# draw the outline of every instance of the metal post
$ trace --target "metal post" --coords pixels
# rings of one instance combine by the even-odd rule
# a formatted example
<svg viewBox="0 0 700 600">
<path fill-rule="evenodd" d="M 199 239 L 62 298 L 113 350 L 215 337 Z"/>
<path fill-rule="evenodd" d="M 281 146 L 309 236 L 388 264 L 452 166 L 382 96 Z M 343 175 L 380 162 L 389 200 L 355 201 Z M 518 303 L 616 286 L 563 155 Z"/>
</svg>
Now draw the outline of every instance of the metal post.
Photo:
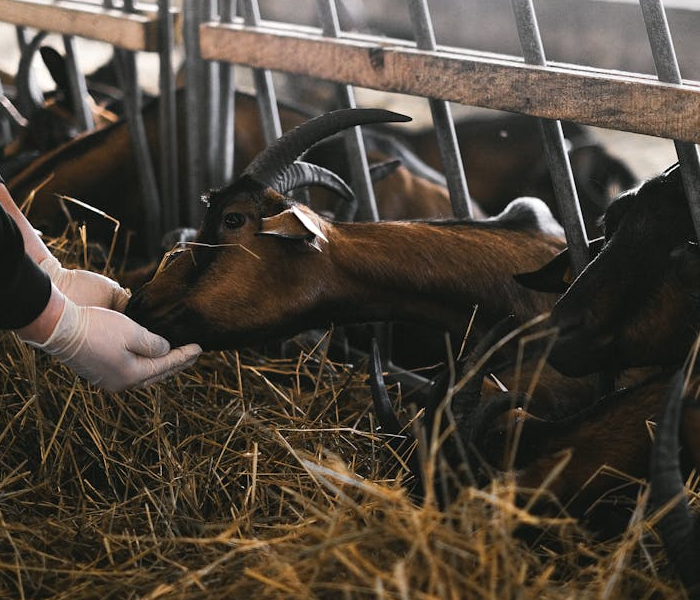
<svg viewBox="0 0 700 600">
<path fill-rule="evenodd" d="M 348 156 L 353 190 L 358 201 L 358 207 L 351 207 L 351 211 L 357 210 L 360 219 L 375 221 L 380 220 L 370 174 L 361 127 L 357 126 L 344 133 L 346 151 Z M 340 27 L 336 4 L 335 0 L 318 0 L 317 5 L 318 16 L 325 36 L 335 38 L 340 37 Z M 341 107 L 352 108 L 356 106 L 353 89 L 348 85 L 337 85 L 337 96 Z M 352 220 L 356 216 L 348 210 L 336 217 L 346 220 Z"/>
<path fill-rule="evenodd" d="M 263 132 L 266 143 L 270 144 L 282 135 L 282 131 L 274 88 L 272 80 L 272 75 L 270 69 L 254 69 L 253 73 Z M 245 25 L 253 27 L 260 26 L 260 14 L 257 0 L 242 0 L 242 8 Z"/>
<path fill-rule="evenodd" d="M 145 241 L 148 256 L 155 258 L 160 252 L 160 240 L 162 236 L 162 229 L 161 210 L 154 170 L 141 111 L 141 91 L 138 83 L 135 52 L 120 50 L 115 50 L 121 87 L 124 92 L 124 107 L 127 120 L 129 124 L 135 163 L 143 196 L 143 205 L 145 225 L 144 229 L 150 233 Z M 124 12 L 134 12 L 134 5 L 133 0 L 124 0 Z M 111 0 L 104 1 L 111 5 Z"/>
<path fill-rule="evenodd" d="M 219 63 L 212 61 L 200 61 L 199 65 L 202 71 L 202 86 L 200 90 L 199 104 L 201 108 L 204 128 L 204 139 L 200 140 L 204 143 L 200 150 L 206 157 L 206 162 L 203 170 L 205 175 L 204 188 L 210 188 L 216 186 L 215 177 L 216 168 L 219 158 L 219 101 L 220 97 L 219 88 Z M 217 0 L 200 0 L 202 14 L 199 22 L 212 21 L 216 19 L 218 5 Z"/>
<path fill-rule="evenodd" d="M 13 137 L 11 125 L 9 119 L 4 116 L 0 114 L 0 147 L 10 143 L 12 141 Z M 1 79 L 0 82 L 0 95 L 4 95 L 4 89 Z"/>
<path fill-rule="evenodd" d="M 449 103 L 441 100 L 429 99 L 429 103 L 436 132 L 439 150 L 444 168 L 452 206 L 453 214 L 459 218 L 472 217 L 473 213 L 467 183 Z M 426 0 L 408 0 L 408 6 L 414 31 L 417 47 L 422 50 L 436 51 L 436 41 L 429 9 Z"/>
<path fill-rule="evenodd" d="M 218 151 L 219 155 L 215 159 L 213 166 L 214 170 L 212 185 L 217 187 L 230 183 L 234 174 L 235 142 L 234 138 L 235 126 L 235 88 L 234 65 L 222 62 L 219 66 L 219 90 Z M 235 16 L 237 8 L 237 0 L 220 0 L 220 23 L 231 23 Z"/>
<path fill-rule="evenodd" d="M 564 226 L 574 269 L 577 274 L 581 272 L 589 262 L 588 241 L 560 122 L 555 120 L 540 119 L 543 141 L 563 226 Z M 511 0 L 524 58 L 526 63 L 545 66 L 546 61 L 532 0 Z"/>
<path fill-rule="evenodd" d="M 94 122 L 91 110 L 88 104 L 87 99 L 88 93 L 84 75 L 77 65 L 75 46 L 75 42 L 73 36 L 68 36 L 64 35 L 63 38 L 69 87 L 73 104 L 73 111 L 81 131 L 88 131 L 94 129 Z"/>
<path fill-rule="evenodd" d="M 682 79 L 673 43 L 664 8 L 660 0 L 639 0 L 647 30 L 657 74 L 660 81 L 682 85 Z M 674 141 L 679 160 L 684 187 L 687 197 L 696 235 L 700 240 L 700 158 L 697 144 Z"/>
<path fill-rule="evenodd" d="M 185 223 L 191 225 L 200 222 L 203 212 L 203 205 L 200 201 L 200 196 L 204 189 L 204 168 L 202 152 L 202 120 L 200 110 L 200 92 L 202 88 L 201 73 L 201 61 L 199 45 L 200 0 L 183 0 L 183 30 L 185 50 L 185 80 L 186 129 L 187 177 L 187 196 L 183 204 L 183 218 Z"/>
<path fill-rule="evenodd" d="M 176 109 L 175 76 L 173 70 L 173 55 L 174 39 L 173 20 L 171 12 L 172 0 L 158 0 L 158 35 L 159 57 L 159 145 L 160 195 L 162 200 L 163 222 L 164 232 L 181 225 L 180 216 L 178 163 L 177 114 Z"/>
</svg>

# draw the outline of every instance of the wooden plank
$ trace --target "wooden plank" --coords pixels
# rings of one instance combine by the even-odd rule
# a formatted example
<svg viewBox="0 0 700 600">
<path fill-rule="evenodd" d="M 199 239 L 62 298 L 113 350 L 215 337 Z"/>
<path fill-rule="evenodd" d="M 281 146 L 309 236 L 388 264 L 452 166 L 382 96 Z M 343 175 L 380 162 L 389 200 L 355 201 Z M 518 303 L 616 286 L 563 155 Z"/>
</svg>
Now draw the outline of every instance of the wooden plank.
<svg viewBox="0 0 700 600">
<path fill-rule="evenodd" d="M 157 51 L 157 13 L 153 11 L 141 11 L 137 13 L 129 14 L 118 10 L 106 9 L 98 5 L 92 5 L 62 0 L 0 0 L 0 21 L 68 35 L 73 35 L 105 42 L 120 48 L 133 51 Z"/>
<path fill-rule="evenodd" d="M 384 38 L 350 37 L 330 39 L 309 31 L 296 31 L 289 27 L 271 26 L 248 28 L 239 23 L 224 25 L 209 23 L 202 25 L 200 41 L 203 58 L 311 76 L 373 89 L 437 98 L 464 104 L 521 113 L 540 117 L 575 121 L 580 123 L 686 141 L 700 142 L 700 86 L 691 83 L 681 86 L 658 82 L 655 78 L 639 75 L 571 68 L 564 66 L 532 66 L 515 59 L 490 57 L 482 53 L 420 51 L 403 42 Z"/>
</svg>

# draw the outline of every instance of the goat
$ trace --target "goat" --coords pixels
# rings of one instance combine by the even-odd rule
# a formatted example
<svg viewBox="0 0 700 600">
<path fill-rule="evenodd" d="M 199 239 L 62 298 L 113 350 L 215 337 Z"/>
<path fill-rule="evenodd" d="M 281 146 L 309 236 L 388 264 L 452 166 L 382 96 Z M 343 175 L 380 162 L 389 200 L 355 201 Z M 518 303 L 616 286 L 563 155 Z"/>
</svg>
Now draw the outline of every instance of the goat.
<svg viewBox="0 0 700 600">
<path fill-rule="evenodd" d="M 132 297 L 127 313 L 153 331 L 161 333 L 173 343 L 196 340 L 207 348 L 231 348 L 286 336 L 317 327 L 375 320 L 417 320 L 453 331 L 460 340 L 474 303 L 480 305 L 476 325 L 488 325 L 511 312 L 522 322 L 551 308 L 553 296 L 521 289 L 510 276 L 515 270 L 554 255 L 562 246 L 562 230 L 542 203 L 535 199 L 517 199 L 500 217 L 485 221 L 343 223 L 326 221 L 307 207 L 296 203 L 283 194 L 307 181 L 296 174 L 295 159 L 311 145 L 333 133 L 359 123 L 408 119 L 391 112 L 361 109 L 331 112 L 301 125 L 261 153 L 232 185 L 209 194 L 209 207 L 196 243 L 177 255 L 147 284 Z"/>
<path fill-rule="evenodd" d="M 50 151 L 76 136 L 79 131 L 78 120 L 73 111 L 75 104 L 69 84 L 66 59 L 50 46 L 40 46 L 45 34 L 40 32 L 22 52 L 16 80 L 16 111 L 24 116 L 22 124 L 14 119 L 15 140 L 2 149 L 1 162 L 4 177 L 9 179 L 43 153 Z M 56 85 L 56 89 L 46 94 L 32 86 L 30 77 L 32 61 L 38 49 Z M 113 109 L 98 105 L 91 96 L 95 86 L 91 81 L 86 99 L 91 108 L 93 120 L 97 128 L 115 122 L 119 117 Z M 3 102 L 10 103 L 9 98 L 4 98 Z"/>
<path fill-rule="evenodd" d="M 519 196 L 534 196 L 542 199 L 558 218 L 558 209 L 537 120 L 527 116 L 504 114 L 495 118 L 465 119 L 455 122 L 455 129 L 471 193 L 486 214 L 498 214 L 512 198 Z M 618 192 L 632 187 L 636 182 L 634 175 L 622 161 L 610 155 L 600 143 L 583 127 L 575 123 L 563 122 L 563 132 L 570 146 L 569 156 L 588 234 L 595 234 L 598 230 L 598 218 Z M 405 140 L 428 165 L 436 169 L 442 168 L 435 132 L 431 129 L 414 132 L 401 132 Z"/>
<path fill-rule="evenodd" d="M 700 257 L 679 167 L 676 165 L 616 199 L 604 214 L 605 240 L 597 256 L 568 288 L 562 277 L 569 264 L 563 255 L 537 272 L 518 277 L 519 281 L 536 289 L 564 292 L 553 308 L 548 324 L 559 329 L 559 335 L 550 355 L 550 363 L 564 374 L 575 376 L 610 369 L 652 365 L 678 365 L 684 360 L 700 325 Z"/>
<path fill-rule="evenodd" d="M 597 399 L 595 388 L 589 383 L 580 388 L 581 380 L 561 378 L 557 381 L 555 401 L 549 405 L 541 403 L 537 395 L 529 396 L 523 393 L 487 391 L 484 385 L 485 366 L 479 370 L 475 369 L 484 352 L 507 330 L 501 322 L 478 343 L 473 352 L 456 371 L 459 379 L 475 374 L 464 386 L 449 397 L 449 404 L 442 407 L 443 423 L 435 424 L 442 398 L 438 393 L 427 403 L 421 426 L 425 432 L 429 447 L 434 441 L 441 444 L 439 451 L 444 460 L 434 479 L 436 497 L 441 505 L 446 505 L 458 487 L 466 483 L 484 484 L 494 471 L 514 470 L 515 481 L 521 492 L 539 495 L 546 480 L 546 490 L 574 514 L 583 515 L 593 503 L 612 493 L 619 494 L 622 488 L 620 478 L 605 471 L 604 466 L 635 479 L 648 476 L 651 444 L 646 421 L 653 419 L 661 405 L 668 383 L 668 375 L 661 373 Z M 397 455 L 404 457 L 412 475 L 411 492 L 419 498 L 425 494 L 424 469 L 417 457 L 414 435 L 404 431 L 394 413 L 381 374 L 381 363 L 375 346 L 370 367 L 370 381 L 374 403 L 382 433 L 389 434 L 389 442 Z M 566 451 L 571 453 L 567 462 Z"/>
</svg>

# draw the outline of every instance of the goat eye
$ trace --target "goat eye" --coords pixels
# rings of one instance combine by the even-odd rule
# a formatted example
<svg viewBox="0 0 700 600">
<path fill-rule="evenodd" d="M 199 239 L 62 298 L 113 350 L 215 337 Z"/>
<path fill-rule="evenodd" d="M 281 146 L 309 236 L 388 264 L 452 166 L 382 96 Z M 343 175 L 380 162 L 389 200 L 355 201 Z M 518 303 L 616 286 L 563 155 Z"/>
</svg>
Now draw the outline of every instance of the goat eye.
<svg viewBox="0 0 700 600">
<path fill-rule="evenodd" d="M 229 213 L 224 216 L 224 222 L 227 228 L 232 229 L 236 229 L 242 227 L 245 223 L 246 219 L 244 214 L 240 213 Z"/>
</svg>

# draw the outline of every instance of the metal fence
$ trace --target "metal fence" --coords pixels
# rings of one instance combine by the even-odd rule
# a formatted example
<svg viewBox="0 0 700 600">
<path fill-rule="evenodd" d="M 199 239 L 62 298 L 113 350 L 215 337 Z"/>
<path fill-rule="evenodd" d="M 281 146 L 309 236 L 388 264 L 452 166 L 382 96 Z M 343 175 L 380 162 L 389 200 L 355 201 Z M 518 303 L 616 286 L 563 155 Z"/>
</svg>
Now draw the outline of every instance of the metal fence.
<svg viewBox="0 0 700 600">
<path fill-rule="evenodd" d="M 157 0 L 157 4 L 135 6 L 134 1 L 0 0 L 0 19 L 17 25 L 20 44 L 29 44 L 26 27 L 63 33 L 72 70 L 71 85 L 82 91 L 85 84 L 71 57 L 73 36 L 82 36 L 114 44 L 146 204 L 144 212 L 153 232 L 198 222 L 200 191 L 226 182 L 233 176 L 234 64 L 252 67 L 265 138 L 269 142 L 282 134 L 271 70 L 314 77 L 336 83 L 342 105 L 354 106 L 353 86 L 428 97 L 455 216 L 466 217 L 473 213 L 465 172 L 459 154 L 449 102 L 517 112 L 539 118 L 545 150 L 567 239 L 578 271 L 588 262 L 588 244 L 559 119 L 675 139 L 696 230 L 700 234 L 700 164 L 696 142 L 700 140 L 700 84 L 682 80 L 662 0 L 639 0 L 659 78 L 636 73 L 613 72 L 574 65 L 554 64 L 547 62 L 532 0 L 510 0 L 522 50 L 522 59 L 438 45 L 427 0 L 406 0 L 416 42 L 342 31 L 335 0 L 317 0 L 317 27 L 304 27 L 261 19 L 257 0 L 182 0 L 179 12 L 173 9 L 170 0 Z M 137 84 L 135 55 L 138 51 L 160 53 L 161 180 L 156 182 L 140 119 L 140 92 Z M 360 128 L 346 134 L 361 219 L 378 219 Z M 176 140 L 175 91 L 172 54 L 180 29 L 185 49 L 187 139 Z M 188 187 L 184 198 L 178 198 L 176 147 L 186 143 Z M 85 113 L 84 127 L 91 127 L 85 109 Z"/>
</svg>

